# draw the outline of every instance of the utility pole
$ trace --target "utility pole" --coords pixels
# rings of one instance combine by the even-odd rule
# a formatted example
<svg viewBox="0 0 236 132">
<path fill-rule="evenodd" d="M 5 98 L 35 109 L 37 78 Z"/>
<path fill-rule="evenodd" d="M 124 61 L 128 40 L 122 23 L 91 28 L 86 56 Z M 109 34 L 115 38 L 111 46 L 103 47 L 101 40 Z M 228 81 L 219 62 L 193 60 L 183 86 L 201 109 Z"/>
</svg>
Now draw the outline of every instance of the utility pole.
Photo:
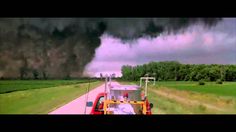
<svg viewBox="0 0 236 132">
<path fill-rule="evenodd" d="M 90 77 L 89 80 L 89 86 L 87 88 L 86 94 L 87 92 L 85 100 L 85 105 L 84 114 L 86 114 L 86 111 L 88 98 L 90 85 Z"/>
<path fill-rule="evenodd" d="M 147 85 L 149 81 L 149 80 L 153 80 L 154 81 L 153 85 L 155 85 L 156 79 L 155 77 L 141 77 L 140 80 L 140 88 L 142 85 L 142 81 L 144 78 L 145 82 L 145 95 L 146 97 L 148 92 L 147 89 Z"/>
<path fill-rule="evenodd" d="M 105 80 L 105 94 L 107 91 L 107 87 L 108 75 L 106 73 Z M 105 96 L 105 99 L 107 99 L 107 96 Z"/>
<path fill-rule="evenodd" d="M 145 98 L 147 95 L 147 88 L 148 78 L 146 78 L 145 81 Z"/>
</svg>

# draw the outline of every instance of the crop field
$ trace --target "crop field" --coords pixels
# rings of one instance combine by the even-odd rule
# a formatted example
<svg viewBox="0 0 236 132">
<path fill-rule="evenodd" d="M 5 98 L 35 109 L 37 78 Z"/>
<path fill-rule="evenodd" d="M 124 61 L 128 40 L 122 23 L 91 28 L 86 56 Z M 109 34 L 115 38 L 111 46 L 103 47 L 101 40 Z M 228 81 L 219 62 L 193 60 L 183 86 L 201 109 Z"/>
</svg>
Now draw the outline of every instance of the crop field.
<svg viewBox="0 0 236 132">
<path fill-rule="evenodd" d="M 150 83 L 148 87 L 149 87 L 148 96 L 149 100 L 154 104 L 153 111 L 154 114 L 236 114 L 236 82 L 225 82 L 222 84 L 217 84 L 214 82 L 208 82 L 204 85 L 198 85 L 198 82 L 170 81 L 165 81 L 161 82 L 157 82 L 154 86 Z M 138 84 L 138 82 L 132 82 L 132 84 Z M 121 82 L 124 83 L 129 83 L 127 82 Z"/>
<path fill-rule="evenodd" d="M 0 114 L 46 114 L 84 94 L 87 92 L 86 90 L 89 85 L 85 80 L 81 81 L 71 80 L 73 81 L 67 80 L 50 80 L 46 81 L 1 81 L 1 84 L 0 88 L 5 90 L 6 91 L 9 89 L 16 89 L 19 91 L 13 91 L 9 93 L 5 92 L 0 94 Z M 102 82 L 97 81 L 93 81 L 90 85 L 90 89 L 96 88 L 98 86 L 102 84 Z"/>
<path fill-rule="evenodd" d="M 64 85 L 78 84 L 81 83 L 88 82 L 88 80 L 1 80 L 0 83 L 0 94 L 3 93 L 7 93 L 15 91 L 19 91 L 24 90 L 31 89 L 46 88 L 59 86 Z"/>
<path fill-rule="evenodd" d="M 169 81 L 171 82 L 166 81 L 164 82 L 157 82 L 157 87 L 163 87 L 174 88 L 178 90 L 185 90 L 195 92 L 205 93 L 209 94 L 213 94 L 221 96 L 231 96 L 236 97 L 236 82 L 225 82 L 222 84 L 217 84 L 214 82 L 206 82 L 206 84 L 204 85 L 198 85 L 198 82 L 193 82 L 175 81 Z"/>
</svg>

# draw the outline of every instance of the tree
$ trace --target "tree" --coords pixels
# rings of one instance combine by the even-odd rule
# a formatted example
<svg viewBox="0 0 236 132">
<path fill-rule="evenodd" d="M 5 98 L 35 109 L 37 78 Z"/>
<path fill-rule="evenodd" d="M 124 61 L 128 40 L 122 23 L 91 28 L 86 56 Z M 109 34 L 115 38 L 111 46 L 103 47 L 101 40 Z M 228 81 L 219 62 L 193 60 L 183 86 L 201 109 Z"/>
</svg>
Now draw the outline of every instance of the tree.
<svg viewBox="0 0 236 132">
<path fill-rule="evenodd" d="M 42 71 L 43 79 L 46 80 L 48 79 L 48 76 L 45 70 Z"/>
<path fill-rule="evenodd" d="M 35 68 L 34 70 L 32 70 L 33 75 L 34 79 L 38 79 L 39 73 Z"/>
<path fill-rule="evenodd" d="M 29 69 L 28 68 L 28 63 L 27 59 L 23 54 L 21 57 L 23 64 L 20 68 L 19 70 L 20 72 L 20 79 L 25 79 L 28 74 Z"/>
<path fill-rule="evenodd" d="M 215 64 L 208 65 L 202 64 L 180 64 L 179 62 L 173 61 L 166 61 L 162 62 L 151 62 L 147 64 L 140 65 L 134 66 L 133 67 L 128 65 L 122 66 L 122 78 L 125 80 L 139 80 L 140 77 L 145 76 L 153 76 L 157 78 L 157 80 L 175 80 L 180 81 L 178 80 L 191 81 L 189 80 L 196 81 L 202 80 L 209 81 L 214 81 L 218 79 L 229 81 L 235 81 L 236 79 L 236 65 L 224 65 L 226 66 Z"/>
<path fill-rule="evenodd" d="M 218 67 L 214 66 L 211 68 L 210 67 L 209 74 L 210 81 L 217 81 L 215 80 L 220 79 L 221 75 L 220 73 L 220 69 Z"/>
<path fill-rule="evenodd" d="M 132 66 L 126 65 L 124 67 L 123 65 L 121 69 L 122 71 L 122 78 L 125 80 L 131 80 L 132 74 Z"/>
<path fill-rule="evenodd" d="M 102 81 L 103 77 L 103 74 L 101 72 L 100 74 L 100 78 Z"/>
<path fill-rule="evenodd" d="M 23 79 L 21 80 L 25 79 L 28 74 L 28 72 L 27 74 L 28 70 L 26 66 L 25 68 L 24 66 L 20 68 L 20 79 Z"/>
<path fill-rule="evenodd" d="M 226 70 L 225 79 L 227 81 L 236 81 L 236 66 L 234 65 L 229 65 Z"/>
</svg>

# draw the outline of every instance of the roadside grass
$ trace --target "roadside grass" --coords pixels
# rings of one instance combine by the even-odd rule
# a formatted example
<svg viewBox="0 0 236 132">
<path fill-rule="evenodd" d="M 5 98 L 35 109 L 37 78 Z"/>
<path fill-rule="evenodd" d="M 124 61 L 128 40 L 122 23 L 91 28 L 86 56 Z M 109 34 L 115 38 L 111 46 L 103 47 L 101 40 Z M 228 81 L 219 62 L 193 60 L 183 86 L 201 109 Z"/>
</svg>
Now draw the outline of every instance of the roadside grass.
<svg viewBox="0 0 236 132">
<path fill-rule="evenodd" d="M 79 97 L 87 92 L 86 90 L 88 86 L 88 83 L 83 83 L 79 84 L 65 85 L 53 87 L 40 89 L 30 89 L 22 91 L 16 91 L 16 92 L 0 94 L 0 114 L 46 114 L 67 103 Z M 102 82 L 98 81 L 96 82 L 91 82 L 90 87 L 91 85 L 90 89 L 96 88 L 98 86 L 102 84 Z"/>
<path fill-rule="evenodd" d="M 89 81 L 90 80 L 0 80 L 0 94 L 4 93 L 8 93 L 12 92 L 25 90 L 30 89 L 46 88 L 59 86 L 64 85 L 69 85 L 74 84 L 85 83 Z M 91 83 L 93 81 L 92 79 Z"/>
<path fill-rule="evenodd" d="M 159 81 L 161 82 L 157 82 L 156 85 L 158 87 L 162 87 L 174 88 L 180 90 L 190 91 L 202 93 L 213 94 L 221 96 L 227 96 L 236 97 L 236 82 L 223 82 L 223 84 L 216 84 L 216 82 L 206 82 L 206 84 L 204 85 L 198 85 L 198 82 L 179 81 L 178 81 Z"/>
<path fill-rule="evenodd" d="M 156 102 L 157 108 L 159 107 L 161 110 L 168 114 L 231 114 L 236 113 L 236 101 L 234 98 L 222 97 L 211 95 L 199 93 L 195 93 L 187 91 L 179 91 L 174 89 L 164 88 L 163 87 L 158 89 L 154 88 L 150 88 L 149 93 L 149 99 L 151 100 L 156 98 L 157 99 L 153 101 Z M 152 96 L 150 95 L 155 94 Z"/>
</svg>

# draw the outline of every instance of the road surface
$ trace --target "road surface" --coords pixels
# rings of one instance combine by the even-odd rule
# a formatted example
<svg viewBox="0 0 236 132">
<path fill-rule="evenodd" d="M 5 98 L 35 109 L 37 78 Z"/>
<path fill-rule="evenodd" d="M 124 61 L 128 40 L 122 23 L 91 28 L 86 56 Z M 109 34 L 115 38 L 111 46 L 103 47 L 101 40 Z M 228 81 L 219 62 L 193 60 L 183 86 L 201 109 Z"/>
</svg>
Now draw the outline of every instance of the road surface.
<svg viewBox="0 0 236 132">
<path fill-rule="evenodd" d="M 88 94 L 88 101 L 92 101 L 94 102 L 98 93 L 103 92 L 104 92 L 105 86 L 105 84 L 102 85 L 90 91 L 89 93 L 83 95 L 80 97 L 59 108 L 49 113 L 50 114 L 89 114 L 91 111 L 91 107 L 87 107 L 85 111 L 85 108 L 87 94 Z M 119 83 L 117 82 L 111 82 L 111 85 L 119 85 Z"/>
</svg>

